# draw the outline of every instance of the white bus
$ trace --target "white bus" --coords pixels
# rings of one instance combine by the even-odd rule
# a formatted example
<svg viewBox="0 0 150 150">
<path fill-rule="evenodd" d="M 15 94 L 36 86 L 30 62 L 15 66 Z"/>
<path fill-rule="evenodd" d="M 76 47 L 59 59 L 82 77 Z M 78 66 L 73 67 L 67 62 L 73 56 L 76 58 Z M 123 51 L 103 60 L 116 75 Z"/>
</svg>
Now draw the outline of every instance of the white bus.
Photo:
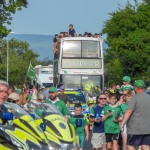
<svg viewBox="0 0 150 150">
<path fill-rule="evenodd" d="M 53 65 L 44 66 L 38 65 L 39 66 L 35 66 L 35 71 L 38 76 L 38 78 L 42 84 L 42 85 L 46 87 L 50 87 L 53 86 Z"/>
<path fill-rule="evenodd" d="M 67 89 L 79 88 L 84 91 L 92 94 L 95 93 L 100 93 L 98 92 L 104 89 L 104 68 L 103 55 L 102 40 L 101 38 L 87 37 L 67 37 L 61 39 L 60 46 L 59 56 L 55 56 L 54 59 L 54 84 L 55 86 L 60 83 L 64 83 L 63 84 L 66 90 Z"/>
</svg>

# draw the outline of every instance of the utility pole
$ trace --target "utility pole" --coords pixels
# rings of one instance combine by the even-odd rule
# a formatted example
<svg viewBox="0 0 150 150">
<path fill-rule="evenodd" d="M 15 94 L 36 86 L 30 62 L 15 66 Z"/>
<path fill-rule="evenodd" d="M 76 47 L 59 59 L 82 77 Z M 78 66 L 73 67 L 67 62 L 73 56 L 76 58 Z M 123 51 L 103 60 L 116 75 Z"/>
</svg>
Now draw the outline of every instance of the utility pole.
<svg viewBox="0 0 150 150">
<path fill-rule="evenodd" d="M 7 74 L 6 72 L 7 76 L 7 83 L 9 83 L 9 42 L 7 37 L 6 41 L 7 45 Z M 13 34 L 15 32 L 10 32 L 10 34 Z"/>
<path fill-rule="evenodd" d="M 7 46 L 7 83 L 9 83 L 9 44 L 8 39 L 6 40 Z"/>
</svg>

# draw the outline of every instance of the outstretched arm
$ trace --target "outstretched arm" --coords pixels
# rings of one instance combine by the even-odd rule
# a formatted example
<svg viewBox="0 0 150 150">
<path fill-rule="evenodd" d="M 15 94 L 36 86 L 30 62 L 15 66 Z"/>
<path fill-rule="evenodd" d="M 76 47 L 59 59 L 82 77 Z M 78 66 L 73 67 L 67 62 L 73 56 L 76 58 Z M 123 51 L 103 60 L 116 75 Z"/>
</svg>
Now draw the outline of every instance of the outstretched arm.
<svg viewBox="0 0 150 150">
<path fill-rule="evenodd" d="M 88 125 L 85 125 L 85 128 L 84 126 L 86 135 L 85 140 L 88 141 L 89 139 L 89 130 Z"/>
<path fill-rule="evenodd" d="M 133 112 L 133 110 L 127 109 L 125 113 L 122 121 L 121 120 L 120 127 L 122 131 L 125 123 L 129 118 Z"/>
</svg>

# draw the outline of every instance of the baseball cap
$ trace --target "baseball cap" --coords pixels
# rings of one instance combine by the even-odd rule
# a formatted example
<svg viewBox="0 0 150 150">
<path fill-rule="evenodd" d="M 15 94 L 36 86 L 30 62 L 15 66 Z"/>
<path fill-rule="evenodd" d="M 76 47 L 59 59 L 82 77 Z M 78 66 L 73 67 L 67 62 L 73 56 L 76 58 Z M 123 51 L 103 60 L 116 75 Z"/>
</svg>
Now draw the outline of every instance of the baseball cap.
<svg viewBox="0 0 150 150">
<path fill-rule="evenodd" d="M 135 81 L 134 85 L 138 88 L 145 88 L 146 86 L 143 80 L 135 80 Z"/>
<path fill-rule="evenodd" d="M 132 79 L 128 76 L 125 76 L 121 79 L 126 82 L 130 82 L 131 80 Z"/>
<path fill-rule="evenodd" d="M 88 104 L 94 104 L 94 100 L 90 100 L 89 99 Z"/>
<path fill-rule="evenodd" d="M 20 99 L 18 94 L 16 93 L 11 93 L 8 97 L 8 98 L 13 100 L 16 101 Z"/>
<path fill-rule="evenodd" d="M 53 93 L 58 91 L 57 90 L 55 87 L 51 87 L 49 91 L 49 92 Z"/>
</svg>

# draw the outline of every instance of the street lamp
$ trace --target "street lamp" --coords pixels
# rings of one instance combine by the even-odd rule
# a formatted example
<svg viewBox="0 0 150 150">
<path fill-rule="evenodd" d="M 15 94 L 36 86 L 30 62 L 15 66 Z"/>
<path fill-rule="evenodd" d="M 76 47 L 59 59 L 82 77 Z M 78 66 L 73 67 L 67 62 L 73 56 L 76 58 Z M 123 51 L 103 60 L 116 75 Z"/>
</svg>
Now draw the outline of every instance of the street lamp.
<svg viewBox="0 0 150 150">
<path fill-rule="evenodd" d="M 7 49 L 7 74 L 6 72 L 7 76 L 7 83 L 9 83 L 9 45 L 8 38 L 6 39 Z M 10 34 L 13 34 L 15 32 L 10 32 Z"/>
</svg>

